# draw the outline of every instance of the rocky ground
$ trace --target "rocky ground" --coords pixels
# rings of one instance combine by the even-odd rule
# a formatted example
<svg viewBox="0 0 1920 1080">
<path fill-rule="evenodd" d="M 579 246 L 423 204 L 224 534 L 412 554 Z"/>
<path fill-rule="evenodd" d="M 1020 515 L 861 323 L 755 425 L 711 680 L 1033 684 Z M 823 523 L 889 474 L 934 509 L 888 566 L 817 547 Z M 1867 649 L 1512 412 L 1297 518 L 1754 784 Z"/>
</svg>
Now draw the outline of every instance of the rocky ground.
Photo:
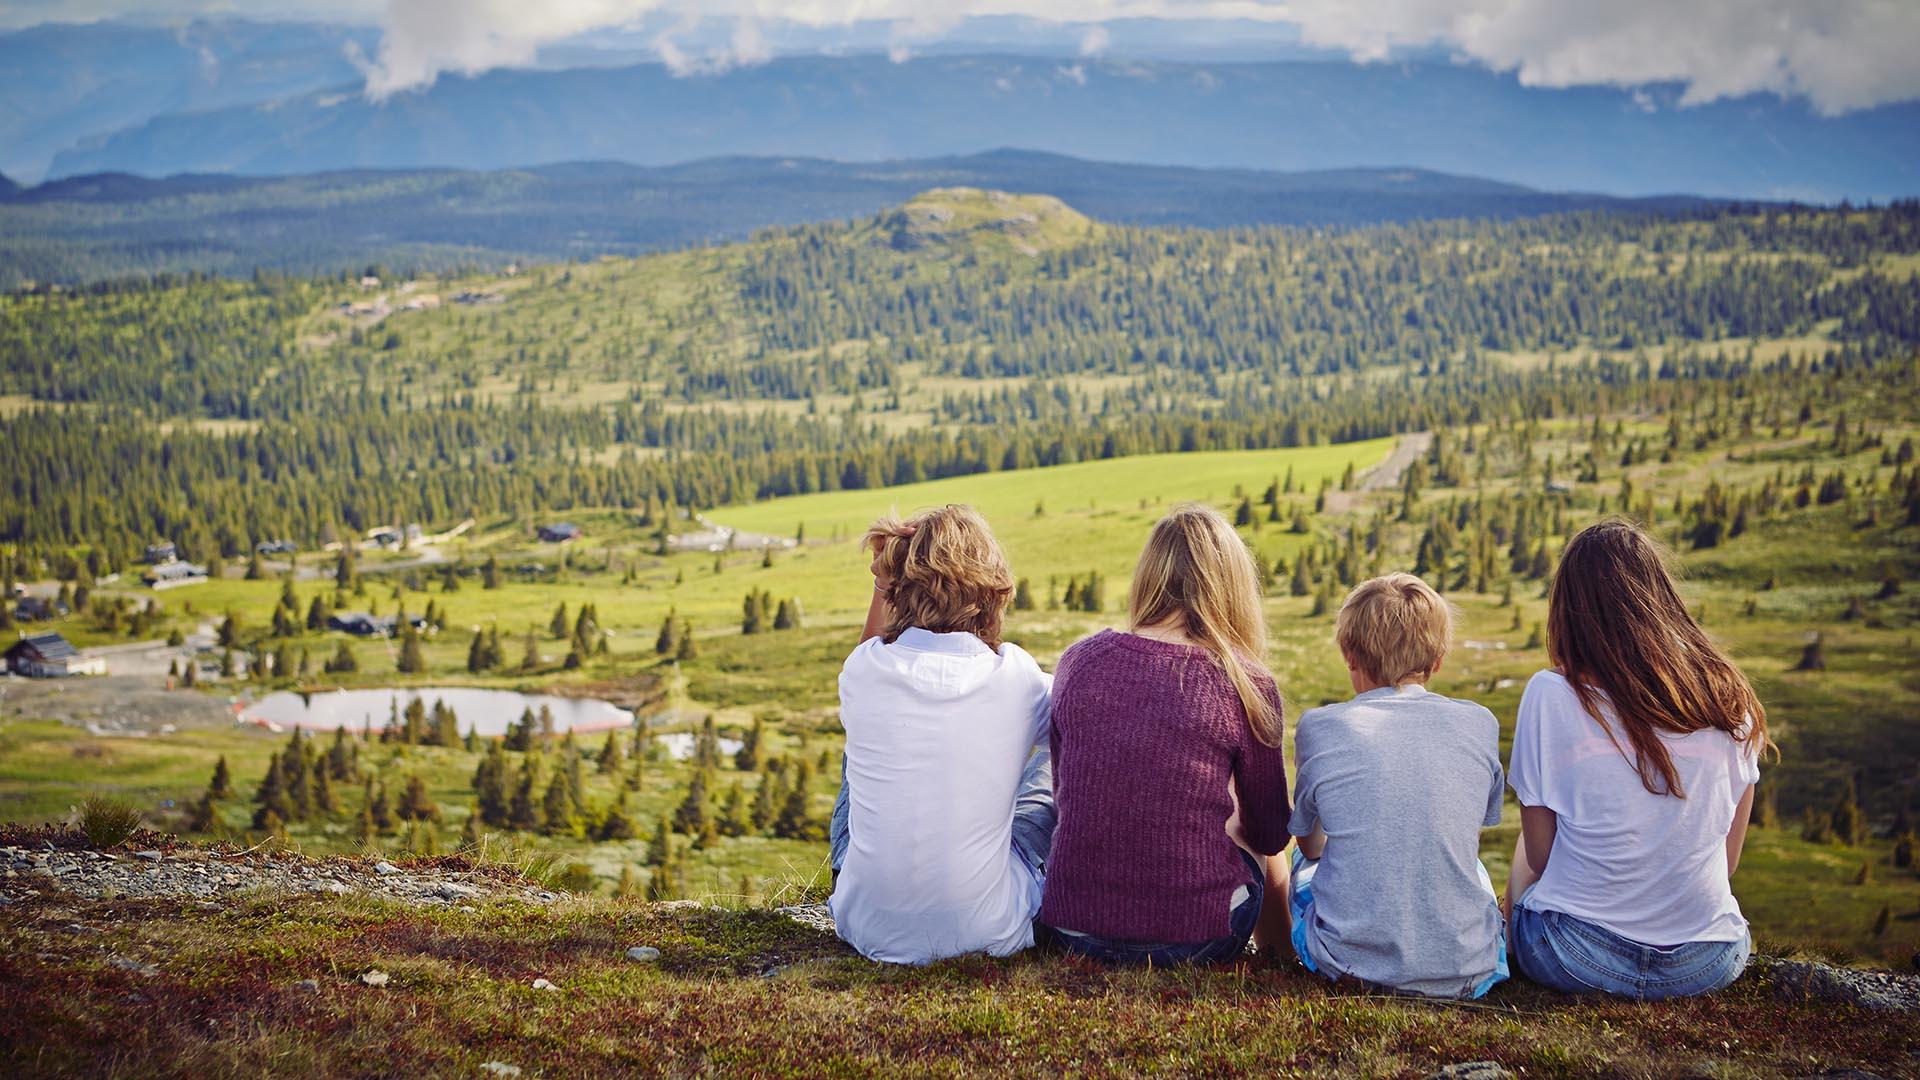
<svg viewBox="0 0 1920 1080">
<path fill-rule="evenodd" d="M 452 856 L 399 862 L 184 844 L 147 832 L 110 851 L 92 851 L 71 831 L 0 828 L 0 1075 L 770 1075 L 1173 1074 L 1368 1075 L 1488 1080 L 1519 1076 L 1920 1076 L 1920 977 L 1801 960 L 1762 960 L 1733 988 L 1711 998 L 1655 1005 L 1567 999 L 1520 982 L 1470 1006 L 1378 997 L 1263 960 L 1211 971 L 1116 972 L 1060 956 L 968 957 L 918 970 L 869 965 L 836 940 L 824 905 L 732 912 L 691 903 L 637 904 L 559 893 L 508 868 Z"/>
<path fill-rule="evenodd" d="M 313 859 L 285 852 L 172 846 L 159 836 L 144 836 L 157 846 L 104 852 L 17 840 L 0 848 L 0 906 L 38 892 L 55 891 L 90 900 L 180 899 L 213 902 L 253 893 L 363 895 L 415 904 L 461 904 L 484 898 L 508 898 L 536 904 L 556 902 L 559 894 L 514 877 L 499 867 L 475 867 L 461 859 L 427 860 L 402 868 L 390 862 L 343 858 Z"/>
</svg>

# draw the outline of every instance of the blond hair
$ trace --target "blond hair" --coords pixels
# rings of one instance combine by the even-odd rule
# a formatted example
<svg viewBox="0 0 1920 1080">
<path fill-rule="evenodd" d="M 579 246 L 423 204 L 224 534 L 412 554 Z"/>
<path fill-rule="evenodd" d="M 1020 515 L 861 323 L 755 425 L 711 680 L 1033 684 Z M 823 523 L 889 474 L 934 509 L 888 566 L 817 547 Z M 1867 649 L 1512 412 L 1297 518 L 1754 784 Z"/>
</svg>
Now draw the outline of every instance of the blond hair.
<svg viewBox="0 0 1920 1080">
<path fill-rule="evenodd" d="M 1336 621 L 1336 643 L 1349 661 L 1373 681 L 1384 686 L 1398 686 L 1408 681 L 1425 681 L 1434 674 L 1449 649 L 1453 619 L 1452 607 L 1431 587 L 1416 575 L 1400 572 L 1363 581 L 1351 591 L 1339 609 Z"/>
<path fill-rule="evenodd" d="M 1283 735 L 1283 710 L 1276 698 L 1255 685 L 1256 674 L 1274 683 L 1263 662 L 1267 638 L 1260 602 L 1262 590 L 1252 554 L 1223 516 L 1207 506 L 1180 505 L 1155 525 L 1137 563 L 1130 590 L 1130 619 L 1133 630 L 1166 624 L 1178 625 L 1188 637 L 1207 650 L 1230 679 L 1240 699 L 1253 735 L 1266 746 L 1280 746 Z"/>
<path fill-rule="evenodd" d="M 971 632 L 993 650 L 1000 646 L 1004 611 L 1013 594 L 1015 585 L 1005 555 L 984 519 L 968 506 L 950 505 L 921 512 L 904 521 L 892 515 L 883 516 L 868 529 L 862 543 L 873 554 L 886 581 L 890 613 L 882 638 L 891 644 L 907 627 L 918 627 L 935 633 Z"/>
</svg>

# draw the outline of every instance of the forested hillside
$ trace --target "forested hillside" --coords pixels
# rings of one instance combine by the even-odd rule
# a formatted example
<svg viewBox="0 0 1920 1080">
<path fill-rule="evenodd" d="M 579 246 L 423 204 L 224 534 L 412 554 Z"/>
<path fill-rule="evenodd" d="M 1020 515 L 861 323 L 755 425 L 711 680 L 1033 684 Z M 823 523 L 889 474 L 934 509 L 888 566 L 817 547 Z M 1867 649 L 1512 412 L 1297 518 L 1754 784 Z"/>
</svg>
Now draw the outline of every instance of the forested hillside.
<svg viewBox="0 0 1920 1080">
<path fill-rule="evenodd" d="M 194 557 L 240 556 L 259 540 L 288 536 L 306 545 L 401 518 L 438 523 L 473 514 L 616 505 L 646 512 L 1154 451 L 1295 446 L 1440 427 L 1498 415 L 1549 415 L 1598 402 L 1619 411 L 1680 395 L 1748 400 L 1762 423 L 1791 422 L 1799 400 L 1835 376 L 1909 362 L 1920 332 L 1914 277 L 1920 208 L 1628 217 L 1580 214 L 1502 223 L 1452 221 L 1336 231 L 1273 228 L 1208 231 L 1140 229 L 1095 222 L 1050 199 L 942 190 L 871 219 L 768 233 L 745 245 L 457 279 L 189 278 L 12 294 L 0 301 L 0 435 L 14 451 L 0 502 L 0 539 L 30 558 L 95 544 L 106 566 L 123 567 L 152 536 L 172 536 Z"/>
<path fill-rule="evenodd" d="M 1350 225 L 1454 217 L 1510 218 L 1582 210 L 1687 210 L 1715 204 L 1691 196 L 1630 199 L 1591 194 L 1546 192 L 1500 182 L 1413 169 L 1347 169 L 1294 173 L 1093 162 L 1046 153 L 1003 150 L 960 157 L 852 163 L 805 158 L 735 157 L 656 167 L 597 161 L 485 172 L 441 169 L 328 172 L 299 176 L 180 175 L 158 180 L 119 173 L 68 177 L 17 191 L 0 177 L 0 289 L 27 282 L 71 284 L 160 273 L 209 272 L 244 278 L 259 269 L 283 273 L 330 273 L 379 261 L 399 271 L 422 272 L 639 253 L 746 238 L 758 229 L 869 215 L 937 184 L 1055 195 L 1101 220 L 1139 225 Z"/>
</svg>

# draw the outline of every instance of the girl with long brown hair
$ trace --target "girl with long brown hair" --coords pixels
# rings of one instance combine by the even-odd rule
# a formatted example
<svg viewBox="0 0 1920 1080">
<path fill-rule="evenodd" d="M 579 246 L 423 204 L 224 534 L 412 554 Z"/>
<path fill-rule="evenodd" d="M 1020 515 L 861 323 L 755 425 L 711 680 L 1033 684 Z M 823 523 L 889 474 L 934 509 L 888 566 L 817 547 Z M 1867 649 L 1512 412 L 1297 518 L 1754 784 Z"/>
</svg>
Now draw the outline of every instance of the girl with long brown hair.
<svg viewBox="0 0 1920 1080">
<path fill-rule="evenodd" d="M 1277 854 L 1288 841 L 1289 802 L 1281 744 L 1283 713 L 1274 679 L 1263 666 L 1266 636 L 1254 559 L 1232 527 L 1210 507 L 1182 506 L 1157 523 L 1138 562 L 1130 590 L 1128 631 L 1102 631 L 1069 647 L 1056 668 L 1051 741 L 1058 820 L 1040 919 L 1069 951 L 1116 963 L 1208 962 L 1240 955 L 1260 918 L 1265 884 L 1263 857 Z"/>
<path fill-rule="evenodd" d="M 1762 754 L 1772 749 L 1764 709 L 1745 677 L 1695 621 L 1681 600 L 1659 544 L 1633 523 L 1613 518 L 1583 529 L 1564 550 L 1550 592 L 1547 648 L 1553 667 L 1530 680 L 1520 705 L 1508 776 L 1522 808 L 1522 830 L 1508 887 L 1514 960 L 1530 979 L 1569 992 L 1607 992 L 1646 1000 L 1711 992 L 1736 979 L 1751 952 L 1751 937 L 1728 882 L 1739 862 Z"/>
</svg>

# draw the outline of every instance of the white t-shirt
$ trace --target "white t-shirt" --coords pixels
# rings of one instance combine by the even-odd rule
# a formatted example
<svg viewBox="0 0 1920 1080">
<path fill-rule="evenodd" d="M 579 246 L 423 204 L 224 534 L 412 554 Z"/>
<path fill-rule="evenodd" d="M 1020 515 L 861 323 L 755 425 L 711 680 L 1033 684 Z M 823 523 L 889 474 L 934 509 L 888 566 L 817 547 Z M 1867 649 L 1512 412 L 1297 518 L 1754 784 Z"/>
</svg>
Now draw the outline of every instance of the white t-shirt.
<svg viewBox="0 0 1920 1080">
<path fill-rule="evenodd" d="M 1011 831 L 1016 793 L 1029 753 L 1048 738 L 1051 679 L 1022 648 L 1002 643 L 997 654 L 971 633 L 938 634 L 911 627 L 890 644 L 872 637 L 853 650 L 839 679 L 849 801 L 849 845 L 830 905 L 840 935 L 869 959 L 913 965 L 980 950 L 1002 957 L 1033 945 L 1031 924 L 1042 899 L 1042 879 L 1013 848 Z"/>
<path fill-rule="evenodd" d="M 1510 783 L 1521 805 L 1551 809 L 1557 816 L 1557 830 L 1547 867 L 1522 902 L 1528 910 L 1561 912 L 1599 925 L 1643 945 L 1665 947 L 1700 941 L 1738 941 L 1747 934 L 1746 923 L 1730 888 L 1725 845 L 1738 803 L 1760 776 L 1754 751 L 1717 728 L 1661 737 L 1674 762 L 1686 798 L 1649 793 L 1629 757 L 1631 742 L 1616 728 L 1623 754 L 1597 720 L 1585 711 L 1569 682 L 1556 671 L 1540 671 L 1530 680 L 1520 703 L 1509 770 Z"/>
</svg>

